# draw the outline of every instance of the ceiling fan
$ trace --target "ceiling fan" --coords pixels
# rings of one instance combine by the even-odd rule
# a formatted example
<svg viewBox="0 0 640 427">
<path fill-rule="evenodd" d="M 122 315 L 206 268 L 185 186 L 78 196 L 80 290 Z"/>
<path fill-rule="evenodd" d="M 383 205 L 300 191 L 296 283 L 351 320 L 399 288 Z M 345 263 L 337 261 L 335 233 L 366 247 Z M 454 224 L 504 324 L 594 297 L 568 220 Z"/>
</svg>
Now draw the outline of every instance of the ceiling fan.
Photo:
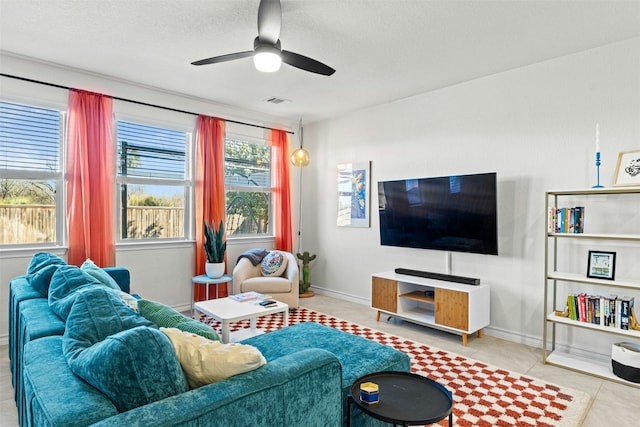
<svg viewBox="0 0 640 427">
<path fill-rule="evenodd" d="M 300 54 L 281 49 L 281 43 L 279 39 L 282 17 L 280 0 L 261 0 L 258 12 L 258 35 L 254 41 L 254 50 L 222 55 L 193 62 L 190 64 L 198 66 L 235 60 L 253 56 L 255 65 L 258 70 L 266 72 L 273 72 L 278 70 L 282 62 L 297 68 L 314 73 L 329 76 L 335 73 L 334 69 L 318 61 Z"/>
</svg>

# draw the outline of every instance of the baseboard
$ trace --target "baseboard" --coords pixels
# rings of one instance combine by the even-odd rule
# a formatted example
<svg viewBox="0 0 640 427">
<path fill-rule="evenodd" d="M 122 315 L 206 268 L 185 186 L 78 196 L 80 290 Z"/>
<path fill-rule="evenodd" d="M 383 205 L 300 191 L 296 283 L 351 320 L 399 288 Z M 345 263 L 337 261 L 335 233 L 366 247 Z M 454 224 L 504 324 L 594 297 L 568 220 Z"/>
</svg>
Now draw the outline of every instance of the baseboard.
<svg viewBox="0 0 640 427">
<path fill-rule="evenodd" d="M 187 304 L 185 304 L 174 306 L 172 308 L 177 311 L 183 314 L 190 315 L 191 311 L 191 306 L 188 302 Z"/>
<path fill-rule="evenodd" d="M 4 335 L 0 335 L 0 346 L 8 345 L 8 334 L 2 334 Z"/>
<path fill-rule="evenodd" d="M 340 299 L 359 304 L 371 307 L 371 299 L 367 298 L 356 296 L 349 294 L 328 289 L 312 285 L 311 288 L 315 293 L 329 296 L 338 299 Z"/>
<path fill-rule="evenodd" d="M 491 336 L 513 342 L 526 345 L 537 348 L 542 348 L 542 340 L 538 337 L 520 334 L 507 330 L 490 326 L 482 330 L 485 335 Z M 365 298 L 316 286 L 312 286 L 313 291 L 316 293 L 321 294 L 359 304 L 365 305 L 371 308 L 371 302 L 370 298 Z"/>
<path fill-rule="evenodd" d="M 537 348 L 542 348 L 542 340 L 538 337 L 523 334 L 515 333 L 512 331 L 507 330 L 490 326 L 483 329 L 483 333 L 486 335 L 505 340 Z"/>
</svg>

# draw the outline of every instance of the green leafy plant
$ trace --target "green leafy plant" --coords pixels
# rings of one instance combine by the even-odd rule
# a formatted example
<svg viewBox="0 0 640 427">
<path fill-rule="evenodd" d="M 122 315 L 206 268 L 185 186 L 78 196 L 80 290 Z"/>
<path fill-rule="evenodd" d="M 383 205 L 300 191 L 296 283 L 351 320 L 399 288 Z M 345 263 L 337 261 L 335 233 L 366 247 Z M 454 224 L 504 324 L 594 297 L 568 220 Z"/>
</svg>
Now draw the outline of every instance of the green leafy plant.
<svg viewBox="0 0 640 427">
<path fill-rule="evenodd" d="M 224 238 L 224 225 L 222 219 L 217 230 L 216 229 L 214 224 L 204 223 L 204 234 L 205 238 L 204 247 L 208 263 L 220 263 L 224 262 L 224 257 L 226 249 L 226 241 Z"/>
</svg>

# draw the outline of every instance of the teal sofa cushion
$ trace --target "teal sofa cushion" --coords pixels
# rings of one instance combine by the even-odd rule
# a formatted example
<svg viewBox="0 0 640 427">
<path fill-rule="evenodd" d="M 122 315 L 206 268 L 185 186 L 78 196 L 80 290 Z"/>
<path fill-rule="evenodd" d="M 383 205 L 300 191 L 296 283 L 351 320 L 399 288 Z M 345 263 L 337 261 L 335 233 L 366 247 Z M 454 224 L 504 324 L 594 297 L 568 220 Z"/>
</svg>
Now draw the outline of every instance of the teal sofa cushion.
<svg viewBox="0 0 640 427">
<path fill-rule="evenodd" d="M 111 335 L 130 329 L 141 326 L 156 328 L 154 324 L 138 314 L 125 304 L 115 292 L 108 288 L 90 288 L 78 294 L 66 322 L 63 347 L 66 357 L 71 360 L 86 348 L 102 341 Z"/>
<path fill-rule="evenodd" d="M 87 289 L 77 295 L 68 317 L 63 342 L 63 351 L 71 371 L 105 394 L 121 412 L 129 410 L 188 390 L 187 382 L 170 340 L 156 328 L 154 324 L 132 310 L 109 288 L 99 288 Z"/>
<path fill-rule="evenodd" d="M 343 367 L 343 385 L 346 391 L 356 379 L 367 374 L 380 371 L 410 371 L 410 359 L 406 354 L 391 347 L 385 346 L 362 337 L 354 335 L 326 326 L 311 322 L 305 322 L 272 332 L 243 340 L 242 343 L 257 347 L 268 361 L 308 348 L 321 348 L 334 354 L 340 361 Z"/>
<path fill-rule="evenodd" d="M 122 290 L 118 284 L 106 271 L 99 267 L 91 260 L 87 259 L 80 267 L 82 271 L 88 274 L 96 279 L 102 283 L 106 286 L 116 290 Z"/>
<path fill-rule="evenodd" d="M 73 372 L 106 395 L 121 413 L 137 407 L 188 391 L 189 387 L 175 352 L 168 338 L 158 330 L 142 326 L 120 332 L 111 336 L 76 353 L 75 357 L 67 359 L 69 366 Z"/>
<path fill-rule="evenodd" d="M 39 252 L 33 255 L 27 268 L 27 276 L 34 273 L 38 271 L 42 268 L 46 266 L 54 264 L 65 265 L 66 263 L 63 259 L 54 254 L 46 252 Z"/>
<path fill-rule="evenodd" d="M 380 344 L 362 337 L 350 334 L 330 327 L 311 322 L 305 322 L 265 334 L 246 339 L 240 342 L 257 347 L 267 360 L 268 364 L 273 360 L 292 354 L 307 348 L 318 348 L 329 351 L 338 358 L 342 366 L 342 383 L 343 425 L 346 425 L 347 399 L 351 387 L 355 380 L 366 374 L 383 371 L 399 371 L 410 372 L 410 359 L 408 355 L 391 347 Z M 352 415 L 352 425 L 363 426 L 378 426 L 384 424 L 365 415 L 358 408 L 353 408 Z"/>
<path fill-rule="evenodd" d="M 176 328 L 184 332 L 190 332 L 215 341 L 219 341 L 219 336 L 212 328 L 198 321 L 185 316 L 170 307 L 158 302 L 142 299 L 138 300 L 138 309 L 140 314 L 155 324 L 159 327 L 170 328 Z"/>
<path fill-rule="evenodd" d="M 25 389 L 24 410 L 25 415 L 21 425 L 28 426 L 51 426 L 82 427 L 90 425 L 108 417 L 116 416 L 118 412 L 114 405 L 104 394 L 81 379 L 70 370 L 62 351 L 63 336 L 49 336 L 30 341 L 24 347 L 24 385 Z"/>
<path fill-rule="evenodd" d="M 49 309 L 47 300 L 44 298 L 34 298 L 22 302 L 20 306 L 19 318 L 18 323 L 21 325 L 16 343 L 18 351 L 16 353 L 14 377 L 16 382 L 14 386 L 15 396 L 19 413 L 19 417 L 24 415 L 24 408 L 22 399 L 24 392 L 23 369 L 24 347 L 28 342 L 39 339 L 43 337 L 63 334 L 65 326 L 63 321 Z"/>
<path fill-rule="evenodd" d="M 60 266 L 66 265 L 66 262 L 61 258 L 53 254 L 44 252 L 39 252 L 33 256 L 27 269 L 26 276 L 30 285 L 39 292 L 42 296 L 47 297 L 50 283 L 53 275 Z"/>
<path fill-rule="evenodd" d="M 20 317 L 20 307 L 22 303 L 31 299 L 44 299 L 42 295 L 29 284 L 25 274 L 14 278 L 10 281 L 9 292 L 9 349 L 10 369 L 12 373 L 12 383 L 16 391 L 16 376 L 19 369 L 16 366 L 17 354 L 22 351 L 22 347 L 19 343 L 18 339 L 21 328 L 19 319 Z"/>
<path fill-rule="evenodd" d="M 340 363 L 331 353 L 318 349 L 308 349 L 271 362 L 258 369 L 212 384 L 125 412 L 97 423 L 95 427 L 145 426 L 162 427 L 270 427 L 274 426 L 289 427 L 339 427 L 342 414 L 340 390 Z"/>
<path fill-rule="evenodd" d="M 76 298 L 79 292 L 90 289 L 99 288 L 107 288 L 101 282 L 84 272 L 78 266 L 66 265 L 60 267 L 54 272 L 49 289 L 48 299 L 51 310 L 58 315 L 61 319 L 66 320 Z"/>
</svg>

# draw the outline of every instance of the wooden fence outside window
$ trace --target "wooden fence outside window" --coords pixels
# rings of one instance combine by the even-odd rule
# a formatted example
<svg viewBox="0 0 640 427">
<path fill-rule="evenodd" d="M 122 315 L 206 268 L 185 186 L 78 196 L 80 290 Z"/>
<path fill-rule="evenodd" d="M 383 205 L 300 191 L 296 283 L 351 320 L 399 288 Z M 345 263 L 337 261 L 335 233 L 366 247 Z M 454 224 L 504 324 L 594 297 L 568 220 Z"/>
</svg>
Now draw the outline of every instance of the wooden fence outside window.
<svg viewBox="0 0 640 427">
<path fill-rule="evenodd" d="M 9 245 L 31 243 L 50 243 L 56 241 L 56 210 L 54 205 L 0 205 L 0 245 Z M 129 238 L 184 238 L 184 207 L 161 207 L 135 206 L 127 208 L 127 225 Z"/>
</svg>

